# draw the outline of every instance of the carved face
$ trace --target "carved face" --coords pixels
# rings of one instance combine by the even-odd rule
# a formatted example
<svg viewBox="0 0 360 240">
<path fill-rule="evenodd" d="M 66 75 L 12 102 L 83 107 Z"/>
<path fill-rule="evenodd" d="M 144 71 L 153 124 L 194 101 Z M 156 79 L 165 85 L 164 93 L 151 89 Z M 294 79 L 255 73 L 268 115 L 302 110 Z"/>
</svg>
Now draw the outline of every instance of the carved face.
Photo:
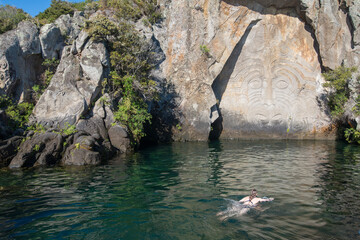
<svg viewBox="0 0 360 240">
<path fill-rule="evenodd" d="M 254 74 L 250 73 L 246 76 L 244 78 L 242 86 L 243 91 L 241 92 L 247 97 L 246 101 L 247 109 L 247 120 L 253 122 L 255 121 L 263 125 L 276 125 L 286 123 L 290 116 L 294 114 L 294 108 L 297 104 L 297 95 L 299 82 L 296 76 L 291 75 L 290 71 L 283 66 L 279 62 L 274 61 L 272 66 L 264 66 L 264 68 L 259 71 L 255 70 Z M 296 72 L 296 69 L 292 69 L 293 72 Z"/>
<path fill-rule="evenodd" d="M 307 52 L 294 48 L 295 44 L 297 40 L 283 35 L 288 32 L 282 32 L 276 24 L 276 17 L 268 16 L 275 21 L 272 25 L 265 21 L 254 27 L 251 31 L 242 47 L 242 50 L 233 69 L 220 105 L 224 119 L 228 118 L 232 119 L 227 123 L 235 127 L 242 121 L 259 126 L 263 129 L 270 129 L 274 127 L 287 129 L 290 125 L 292 130 L 307 130 L 311 128 L 308 121 L 310 119 L 314 122 L 317 115 L 318 107 L 316 101 L 316 79 L 320 71 L 319 64 L 315 61 L 310 63 L 308 59 L 316 59 L 316 51 L 311 52 L 315 56 L 310 58 L 304 58 Z"/>
</svg>

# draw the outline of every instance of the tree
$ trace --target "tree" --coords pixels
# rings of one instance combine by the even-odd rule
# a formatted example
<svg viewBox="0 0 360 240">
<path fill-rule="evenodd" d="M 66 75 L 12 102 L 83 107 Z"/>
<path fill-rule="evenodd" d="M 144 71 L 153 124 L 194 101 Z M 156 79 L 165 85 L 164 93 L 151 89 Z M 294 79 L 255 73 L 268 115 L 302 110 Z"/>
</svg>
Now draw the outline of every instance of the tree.
<svg viewBox="0 0 360 240">
<path fill-rule="evenodd" d="M 16 28 L 18 23 L 24 20 L 29 19 L 31 18 L 29 14 L 25 13 L 22 9 L 19 9 L 8 5 L 2 6 L 4 5 L 0 5 L 0 34 L 13 29 Z"/>
</svg>

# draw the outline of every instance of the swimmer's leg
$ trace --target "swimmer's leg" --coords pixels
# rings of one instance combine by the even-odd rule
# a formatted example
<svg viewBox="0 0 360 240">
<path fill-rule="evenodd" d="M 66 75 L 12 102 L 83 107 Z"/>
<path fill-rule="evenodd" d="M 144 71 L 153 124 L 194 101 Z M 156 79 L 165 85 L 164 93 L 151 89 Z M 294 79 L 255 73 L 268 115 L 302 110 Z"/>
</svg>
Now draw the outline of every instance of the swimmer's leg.
<svg viewBox="0 0 360 240">
<path fill-rule="evenodd" d="M 242 208 L 239 212 L 239 215 L 243 215 L 250 211 L 250 208 L 246 207 Z"/>
</svg>

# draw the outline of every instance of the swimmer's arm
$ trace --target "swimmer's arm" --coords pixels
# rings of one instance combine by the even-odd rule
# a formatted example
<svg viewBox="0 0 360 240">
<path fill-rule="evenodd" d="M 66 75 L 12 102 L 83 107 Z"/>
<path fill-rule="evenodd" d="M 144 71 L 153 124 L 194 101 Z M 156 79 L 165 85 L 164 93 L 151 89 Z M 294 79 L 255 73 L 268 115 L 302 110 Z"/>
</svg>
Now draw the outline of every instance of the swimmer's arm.
<svg viewBox="0 0 360 240">
<path fill-rule="evenodd" d="M 245 197 L 243 199 L 239 200 L 240 203 L 249 201 L 249 196 Z"/>
<path fill-rule="evenodd" d="M 273 201 L 274 199 L 275 198 L 271 198 L 263 197 L 264 198 L 259 198 L 261 199 L 258 201 L 263 202 Z"/>
</svg>

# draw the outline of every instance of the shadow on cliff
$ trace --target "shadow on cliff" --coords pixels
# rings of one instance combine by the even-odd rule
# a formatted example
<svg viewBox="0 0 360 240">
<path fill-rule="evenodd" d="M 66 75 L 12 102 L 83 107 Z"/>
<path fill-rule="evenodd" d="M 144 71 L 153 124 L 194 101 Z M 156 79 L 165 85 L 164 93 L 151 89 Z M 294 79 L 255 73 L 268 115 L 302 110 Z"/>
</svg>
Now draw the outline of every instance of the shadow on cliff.
<svg viewBox="0 0 360 240">
<path fill-rule="evenodd" d="M 233 72 L 239 57 L 245 44 L 248 37 L 252 29 L 261 19 L 253 20 L 249 25 L 241 38 L 234 48 L 230 56 L 226 62 L 221 72 L 215 79 L 212 85 L 213 91 L 217 100 L 217 104 L 211 107 L 211 113 L 218 111 L 219 117 L 212 123 L 210 132 L 209 137 L 210 140 L 214 140 L 219 138 L 222 132 L 223 128 L 223 123 L 222 125 L 223 120 L 220 107 L 219 108 L 224 93 L 226 89 L 231 76 Z"/>
<path fill-rule="evenodd" d="M 160 97 L 160 101 L 154 101 L 150 103 L 150 112 L 152 116 L 151 124 L 148 124 L 145 129 L 146 136 L 142 139 L 141 144 L 142 147 L 159 143 L 171 142 L 173 138 L 173 130 L 179 126 L 182 115 L 179 111 L 176 110 L 178 107 L 175 100 L 179 97 L 175 90 L 175 86 L 170 83 L 162 83 L 161 89 L 158 93 Z"/>
</svg>

